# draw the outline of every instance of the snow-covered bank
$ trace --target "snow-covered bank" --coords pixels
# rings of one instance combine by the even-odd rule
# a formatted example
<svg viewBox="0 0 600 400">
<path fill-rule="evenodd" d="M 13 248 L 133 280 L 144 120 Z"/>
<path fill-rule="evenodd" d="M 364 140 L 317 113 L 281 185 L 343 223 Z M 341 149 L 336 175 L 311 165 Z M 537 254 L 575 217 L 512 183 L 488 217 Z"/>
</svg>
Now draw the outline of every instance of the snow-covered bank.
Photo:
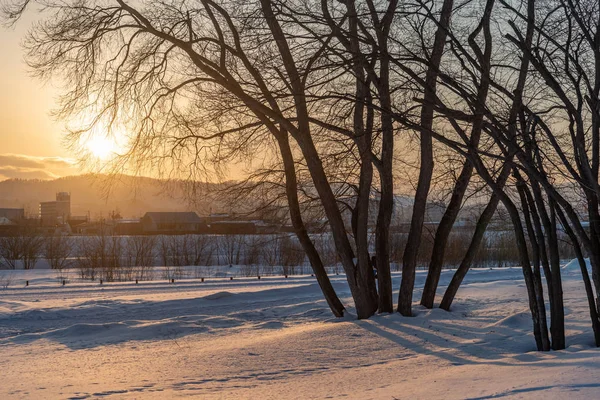
<svg viewBox="0 0 600 400">
<path fill-rule="evenodd" d="M 46 271 L 19 271 L 19 279 L 31 279 L 30 287 L 14 285 L 0 292 L 0 368 L 3 372 L 0 387 L 0 398 L 163 398 L 180 397 L 219 398 L 352 398 L 363 399 L 424 398 L 494 398 L 498 397 L 557 398 L 595 398 L 600 391 L 600 352 L 594 347 L 585 298 L 577 268 L 564 268 L 566 317 L 568 350 L 548 353 L 536 353 L 520 269 L 483 269 L 470 272 L 451 313 L 416 307 L 416 317 L 406 319 L 397 314 L 377 316 L 365 321 L 333 319 L 312 276 L 288 278 L 187 280 L 171 284 L 164 282 L 109 284 L 73 282 L 63 287 Z M 332 276 L 332 281 L 346 303 L 350 300 L 344 276 Z M 445 270 L 440 287 L 445 287 L 453 272 Z M 418 273 L 417 287 L 422 287 L 425 273 Z M 395 288 L 399 283 L 399 275 L 394 276 Z"/>
</svg>

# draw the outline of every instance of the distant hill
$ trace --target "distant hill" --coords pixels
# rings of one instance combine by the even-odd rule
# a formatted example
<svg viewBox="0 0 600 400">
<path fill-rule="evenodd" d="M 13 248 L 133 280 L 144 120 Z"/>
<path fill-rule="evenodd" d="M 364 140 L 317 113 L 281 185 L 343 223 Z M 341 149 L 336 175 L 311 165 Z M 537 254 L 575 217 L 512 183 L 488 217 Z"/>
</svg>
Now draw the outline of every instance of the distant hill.
<svg viewBox="0 0 600 400">
<path fill-rule="evenodd" d="M 25 208 L 26 214 L 33 216 L 37 215 L 40 201 L 54 201 L 56 192 L 66 191 L 71 193 L 71 203 L 72 215 L 89 215 L 93 218 L 103 215 L 107 216 L 111 211 L 118 210 L 124 218 L 139 217 L 148 211 L 197 211 L 201 216 L 213 212 L 221 212 L 218 204 L 212 204 L 208 197 L 202 194 L 208 190 L 203 190 L 192 198 L 193 202 L 189 201 L 190 196 L 185 197 L 186 189 L 184 182 L 167 182 L 156 179 L 143 177 L 121 176 L 117 179 L 113 179 L 109 186 L 105 175 L 86 174 L 82 175 L 65 177 L 53 180 L 33 180 L 11 179 L 0 182 L 0 207 L 8 207 Z"/>
<path fill-rule="evenodd" d="M 88 214 L 94 219 L 100 216 L 108 216 L 110 212 L 117 211 L 125 218 L 139 218 L 149 211 L 196 211 L 201 217 L 212 213 L 231 212 L 231 206 L 222 194 L 214 195 L 217 189 L 224 188 L 227 184 L 205 184 L 196 187 L 196 193 L 192 196 L 186 183 L 182 181 L 167 182 L 162 180 L 144 177 L 122 176 L 114 179 L 108 184 L 107 175 L 87 174 L 60 178 L 53 180 L 35 180 L 11 179 L 0 182 L 0 207 L 25 208 L 26 215 L 37 216 L 40 201 L 53 201 L 57 192 L 71 192 L 71 215 L 82 216 Z M 395 195 L 394 223 L 406 223 L 410 222 L 414 200 L 411 196 Z M 438 202 L 428 202 L 426 221 L 439 221 L 445 209 L 445 204 Z M 237 204 L 234 211 L 243 213 L 257 208 L 258 200 L 245 199 L 243 204 Z M 465 207 L 460 214 L 465 217 L 469 214 L 479 215 L 484 204 L 476 204 Z M 370 213 L 374 224 L 376 218 L 378 205 L 375 200 Z"/>
</svg>

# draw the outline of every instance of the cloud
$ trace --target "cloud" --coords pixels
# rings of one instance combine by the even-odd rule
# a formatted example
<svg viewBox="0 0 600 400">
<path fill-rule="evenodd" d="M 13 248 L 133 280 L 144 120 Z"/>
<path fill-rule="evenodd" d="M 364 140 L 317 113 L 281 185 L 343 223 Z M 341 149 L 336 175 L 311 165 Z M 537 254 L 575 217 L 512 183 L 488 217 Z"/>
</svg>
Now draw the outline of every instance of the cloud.
<svg viewBox="0 0 600 400">
<path fill-rule="evenodd" d="M 76 174 L 76 162 L 72 159 L 60 157 L 39 157 L 17 154 L 0 154 L 0 180 L 15 178 L 24 179 L 42 179 L 47 180 L 69 175 Z"/>
</svg>

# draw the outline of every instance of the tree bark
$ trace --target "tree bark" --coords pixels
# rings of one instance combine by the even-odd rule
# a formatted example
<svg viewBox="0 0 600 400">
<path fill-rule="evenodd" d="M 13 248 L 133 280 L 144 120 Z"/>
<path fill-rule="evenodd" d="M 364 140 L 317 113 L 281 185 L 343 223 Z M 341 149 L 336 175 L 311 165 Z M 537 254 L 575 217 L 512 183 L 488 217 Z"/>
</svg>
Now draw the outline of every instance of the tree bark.
<svg viewBox="0 0 600 400">
<path fill-rule="evenodd" d="M 343 317 L 345 308 L 338 297 L 333 287 L 320 257 L 307 231 L 302 217 L 297 190 L 297 180 L 292 152 L 289 146 L 289 142 L 287 132 L 282 131 L 277 137 L 284 166 L 286 183 L 286 192 L 292 225 L 302 247 L 308 258 L 318 283 L 329 306 L 333 314 L 337 317 Z"/>
<path fill-rule="evenodd" d="M 378 304 L 378 297 L 374 274 L 371 264 L 369 249 L 369 218 L 371 194 L 373 175 L 372 147 L 372 132 L 367 128 L 372 128 L 371 123 L 369 127 L 365 127 L 365 106 L 369 107 L 368 114 L 372 111 L 370 101 L 369 87 L 366 80 L 364 68 L 360 62 L 356 61 L 352 63 L 355 82 L 355 96 L 353 117 L 354 139 L 358 147 L 360 163 L 360 172 L 356 205 L 356 222 L 355 236 L 357 263 L 356 272 L 358 284 L 369 297 L 369 302 L 375 314 Z M 358 39 L 358 18 L 354 1 L 347 1 L 349 32 L 350 51 L 357 59 L 360 52 L 360 45 Z"/>
<path fill-rule="evenodd" d="M 535 224 L 535 229 L 540 252 L 542 256 L 542 263 L 547 283 L 551 315 L 551 323 L 550 330 L 553 350 L 561 350 L 565 348 L 566 344 L 564 325 L 564 310 L 563 295 L 560 266 L 560 257 L 558 251 L 558 244 L 556 220 L 554 214 L 555 202 L 549 198 L 551 216 L 548 215 L 542 194 L 537 182 L 531 182 L 533 197 L 527 189 L 525 194 L 533 210 L 537 207 L 537 212 L 533 215 Z"/>
<path fill-rule="evenodd" d="M 436 293 L 441 273 L 448 240 L 457 217 L 473 173 L 473 166 L 467 158 L 464 164 L 454 187 L 451 199 L 436 231 L 428 272 L 420 304 L 427 308 L 432 308 L 434 303 Z M 470 145 L 476 149 L 479 145 L 486 108 L 486 104 L 490 83 L 489 75 L 491 66 L 490 62 L 492 51 L 492 38 L 490 30 L 490 21 L 494 0 L 488 0 L 482 21 L 475 31 L 469 37 L 469 43 L 474 50 L 479 60 L 481 71 L 481 79 L 478 88 L 475 116 L 471 132 Z M 483 30 L 485 41 L 485 49 L 482 53 L 475 40 L 481 30 Z"/>
<path fill-rule="evenodd" d="M 565 327 L 564 315 L 565 315 L 561 272 L 558 237 L 557 234 L 558 230 L 556 218 L 556 203 L 551 199 L 549 199 L 550 217 L 550 221 L 549 232 L 547 236 L 550 259 L 551 276 L 553 291 L 553 304 L 551 316 L 551 324 L 552 350 L 561 350 L 566 348 Z"/>
<path fill-rule="evenodd" d="M 420 130 L 420 166 L 419 177 L 415 196 L 410 229 L 403 257 L 402 277 L 398 303 L 398 311 L 405 316 L 412 316 L 412 301 L 415 278 L 417 257 L 421 239 L 423 223 L 427 205 L 427 200 L 434 167 L 432 138 L 431 131 L 433 126 L 434 108 L 436 97 L 437 79 L 453 8 L 453 0 L 444 0 L 442 7 L 438 28 L 435 35 L 434 43 L 428 67 L 425 83 L 423 104 L 421 109 Z"/>
<path fill-rule="evenodd" d="M 369 286 L 361 282 L 359 274 L 360 266 L 356 266 L 354 262 L 354 254 L 336 198 L 328 181 L 327 176 L 311 135 L 309 114 L 305 94 L 305 89 L 284 33 L 278 21 L 273 12 L 271 0 L 261 0 L 262 11 L 275 41 L 290 81 L 296 112 L 298 128 L 291 132 L 302 152 L 314 185 L 319 196 L 330 226 L 337 251 L 343 266 L 356 308 L 358 319 L 369 318 L 377 311 L 377 303 Z"/>
<path fill-rule="evenodd" d="M 476 224 L 475 231 L 473 235 L 467 251 L 459 267 L 453 276 L 451 281 L 446 290 L 439 307 L 449 312 L 453 301 L 464 278 L 469 270 L 482 242 L 487 228 L 497 208 L 500 199 L 497 194 L 493 193 L 486 207 L 480 216 Z M 503 188 L 510 174 L 510 168 L 506 163 L 496 181 L 497 187 Z"/>
<path fill-rule="evenodd" d="M 521 201 L 523 217 L 532 251 L 533 272 L 532 272 L 535 297 L 539 314 L 539 327 L 533 327 L 541 333 L 547 335 L 547 321 L 545 315 L 545 303 L 543 295 L 543 288 L 541 274 L 540 264 L 543 263 L 545 272 L 549 274 L 549 268 L 546 256 L 546 252 L 543 238 L 538 235 L 540 230 L 539 216 L 532 199 L 530 199 L 531 195 L 527 191 L 525 182 L 515 169 L 514 173 L 517 183 L 517 189 Z M 549 295 L 551 298 L 552 288 L 551 281 L 547 278 Z M 522 251 L 520 247 L 518 251 Z"/>
<path fill-rule="evenodd" d="M 548 351 L 550 348 L 550 342 L 546 325 L 546 315 L 541 280 L 532 270 L 528 253 L 527 245 L 520 216 L 518 210 L 513 202 L 507 194 L 502 189 L 498 187 L 476 154 L 472 154 L 475 162 L 475 166 L 479 174 L 499 197 L 508 212 L 512 222 L 515 234 L 515 238 L 519 252 L 520 261 L 527 290 L 530 310 L 532 315 L 534 335 L 537 347 L 539 351 Z"/>
<path fill-rule="evenodd" d="M 393 163 L 394 143 L 394 132 L 392 110 L 392 102 L 390 88 L 390 56 L 388 50 L 388 42 L 391 25 L 397 8 L 398 0 L 391 0 L 386 12 L 380 22 L 376 12 L 372 11 L 372 18 L 377 25 L 377 38 L 380 52 L 378 89 L 381 112 L 380 116 L 382 133 L 381 156 L 381 164 L 379 170 L 381 192 L 375 236 L 376 263 L 378 278 L 379 305 L 378 312 L 383 313 L 393 313 L 393 294 L 390 264 L 390 241 L 389 230 L 394 207 Z"/>
<path fill-rule="evenodd" d="M 600 319 L 595 300 L 594 289 L 591 282 L 587 268 L 586 262 L 577 236 L 570 225 L 562 210 L 557 207 L 556 212 L 566 233 L 570 238 L 575 251 L 580 268 L 588 302 L 589 312 L 593 330 L 596 347 L 600 347 Z"/>
</svg>

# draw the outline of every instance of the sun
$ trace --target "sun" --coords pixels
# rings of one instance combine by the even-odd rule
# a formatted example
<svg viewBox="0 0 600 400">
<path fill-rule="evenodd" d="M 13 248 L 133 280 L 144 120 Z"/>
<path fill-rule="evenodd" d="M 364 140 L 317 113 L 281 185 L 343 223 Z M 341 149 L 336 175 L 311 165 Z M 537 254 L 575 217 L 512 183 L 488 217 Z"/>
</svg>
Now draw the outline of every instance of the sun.
<svg viewBox="0 0 600 400">
<path fill-rule="evenodd" d="M 89 122 L 85 118 L 79 126 L 83 125 L 85 129 L 79 131 L 78 142 L 78 149 L 83 152 L 82 157 L 92 164 L 97 163 L 104 166 L 117 160 L 122 153 L 127 149 L 127 133 L 126 127 L 116 122 L 107 123 L 101 119 Z"/>
<path fill-rule="evenodd" d="M 106 160 L 110 158 L 115 154 L 117 150 L 117 146 L 114 140 L 108 137 L 102 136 L 94 136 L 86 141 L 85 145 L 89 152 L 95 157 L 101 160 Z"/>
</svg>

